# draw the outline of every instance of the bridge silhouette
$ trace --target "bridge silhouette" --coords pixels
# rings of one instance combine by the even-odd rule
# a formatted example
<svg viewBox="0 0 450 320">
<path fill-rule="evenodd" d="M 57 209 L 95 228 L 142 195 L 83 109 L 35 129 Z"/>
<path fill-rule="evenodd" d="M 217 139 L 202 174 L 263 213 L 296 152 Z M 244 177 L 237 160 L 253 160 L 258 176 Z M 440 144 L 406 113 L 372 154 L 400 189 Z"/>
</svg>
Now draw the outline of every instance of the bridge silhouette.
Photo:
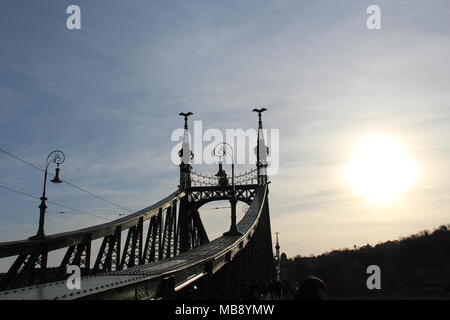
<svg viewBox="0 0 450 320">
<path fill-rule="evenodd" d="M 229 177 L 221 167 L 217 175 L 211 176 L 193 171 L 191 150 L 188 137 L 188 117 L 193 113 L 181 114 L 184 118 L 184 129 L 183 145 L 180 151 L 180 177 L 178 189 L 163 199 L 148 207 L 113 221 L 82 229 L 18 241 L 0 243 L 0 258 L 16 257 L 7 273 L 0 278 L 0 299 L 220 299 L 237 299 L 243 294 L 244 284 L 254 282 L 265 283 L 275 279 L 275 267 L 272 244 L 268 196 L 267 161 L 267 149 L 262 132 L 261 114 L 265 109 L 253 109 L 259 114 L 256 169 Z M 231 206 L 231 228 L 217 239 L 210 241 L 199 214 L 199 209 L 206 203 L 229 199 Z M 72 265 L 79 266 L 81 271 L 81 289 L 68 289 L 67 284 L 67 268 Z M 50 268 L 47 263 L 49 251 L 65 250 L 58 267 Z M 236 223 L 236 201 L 247 203 L 248 208 L 240 221 Z M 98 250 L 93 250 L 92 242 L 100 239 L 101 244 Z"/>
</svg>

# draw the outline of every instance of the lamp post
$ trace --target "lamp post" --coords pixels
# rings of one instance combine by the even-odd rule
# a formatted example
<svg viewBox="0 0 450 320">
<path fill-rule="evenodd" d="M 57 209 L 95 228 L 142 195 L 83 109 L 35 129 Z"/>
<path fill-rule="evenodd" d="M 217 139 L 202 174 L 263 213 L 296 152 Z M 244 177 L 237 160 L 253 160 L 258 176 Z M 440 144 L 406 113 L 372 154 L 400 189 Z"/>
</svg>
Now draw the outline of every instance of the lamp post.
<svg viewBox="0 0 450 320">
<path fill-rule="evenodd" d="M 222 235 L 227 236 L 239 236 L 243 234 L 237 230 L 236 215 L 236 203 L 237 205 L 236 191 L 234 177 L 234 156 L 233 149 L 231 145 L 225 142 L 216 145 L 214 149 L 214 154 L 220 158 L 224 157 L 228 154 L 231 155 L 231 159 L 232 163 L 231 165 L 232 173 L 231 183 L 232 185 L 230 193 L 231 217 L 231 223 L 229 231 L 226 232 Z"/>
<path fill-rule="evenodd" d="M 31 240 L 39 240 L 45 238 L 44 228 L 45 214 L 47 207 L 45 201 L 47 200 L 46 195 L 46 191 L 48 168 L 51 163 L 56 164 L 55 175 L 51 182 L 54 183 L 62 183 L 62 180 L 60 180 L 59 175 L 60 170 L 59 165 L 65 161 L 65 157 L 64 152 L 57 150 L 51 152 L 47 157 L 44 176 L 44 180 L 42 197 L 40 198 L 41 202 L 39 206 L 40 211 L 39 222 L 39 226 L 37 234 L 35 236 L 28 238 Z"/>
</svg>

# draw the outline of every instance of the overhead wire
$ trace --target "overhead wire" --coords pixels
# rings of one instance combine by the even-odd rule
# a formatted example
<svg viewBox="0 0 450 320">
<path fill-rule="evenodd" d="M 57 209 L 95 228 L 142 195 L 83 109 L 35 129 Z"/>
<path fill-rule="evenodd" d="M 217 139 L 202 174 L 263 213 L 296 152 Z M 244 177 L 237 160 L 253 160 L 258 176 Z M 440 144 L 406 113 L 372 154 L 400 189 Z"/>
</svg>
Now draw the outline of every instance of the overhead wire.
<svg viewBox="0 0 450 320">
<path fill-rule="evenodd" d="M 83 192 L 88 194 L 98 199 L 108 203 L 114 206 L 130 213 L 134 213 L 128 209 L 102 197 L 84 188 L 78 186 L 72 183 L 65 179 L 64 178 L 63 182 L 76 189 Z M 27 161 L 16 155 L 15 155 L 8 151 L 4 149 L 0 148 L 0 152 L 1 152 L 11 157 L 32 167 L 42 172 L 45 172 L 45 170 Z M 49 175 L 54 177 L 54 175 L 50 173 L 48 173 Z"/>
<path fill-rule="evenodd" d="M 110 219 L 93 213 L 78 209 L 56 202 L 49 200 L 47 200 L 47 202 L 62 208 L 68 209 L 79 213 L 88 215 L 102 219 L 108 220 L 112 221 L 114 219 Z M 0 185 L 0 188 L 6 190 L 31 198 L 36 200 L 40 200 L 41 199 L 37 197 L 16 189 L 6 186 Z"/>
</svg>

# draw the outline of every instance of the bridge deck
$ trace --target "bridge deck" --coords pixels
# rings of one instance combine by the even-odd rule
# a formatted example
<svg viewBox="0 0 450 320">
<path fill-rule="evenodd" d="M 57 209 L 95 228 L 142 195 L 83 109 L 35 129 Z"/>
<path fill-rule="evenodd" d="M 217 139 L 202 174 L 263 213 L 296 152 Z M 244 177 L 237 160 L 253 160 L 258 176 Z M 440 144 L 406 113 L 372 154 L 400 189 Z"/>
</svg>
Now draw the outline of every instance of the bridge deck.
<svg viewBox="0 0 450 320">
<path fill-rule="evenodd" d="M 220 237 L 202 246 L 196 248 L 190 251 L 171 258 L 122 270 L 90 276 L 82 277 L 81 282 L 81 289 L 75 289 L 71 290 L 66 287 L 66 280 L 0 292 L 0 300 L 17 300 L 56 299 L 76 299 L 122 287 L 139 283 L 163 276 L 186 270 L 187 271 L 182 280 L 176 281 L 176 286 L 180 286 L 184 282 L 202 273 L 199 268 L 195 268 L 195 266 L 202 266 L 207 262 L 211 261 L 213 264 L 213 271 L 218 269 L 226 263 L 226 255 L 230 253 L 230 258 L 239 251 L 247 243 L 257 224 L 258 219 L 260 216 L 266 191 L 258 192 L 247 212 L 238 224 L 238 229 L 244 235 L 233 237 Z"/>
</svg>

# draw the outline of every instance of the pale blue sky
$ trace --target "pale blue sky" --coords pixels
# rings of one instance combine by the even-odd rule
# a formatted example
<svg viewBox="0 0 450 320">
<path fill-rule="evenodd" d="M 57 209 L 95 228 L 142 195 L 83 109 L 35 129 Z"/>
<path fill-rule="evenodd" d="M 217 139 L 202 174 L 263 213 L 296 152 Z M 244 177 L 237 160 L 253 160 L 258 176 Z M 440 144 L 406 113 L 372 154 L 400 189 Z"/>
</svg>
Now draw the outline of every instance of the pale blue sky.
<svg viewBox="0 0 450 320">
<path fill-rule="evenodd" d="M 271 110 L 264 115 L 265 127 L 280 129 L 280 171 L 272 180 L 270 198 L 273 231 L 279 231 L 283 249 L 288 255 L 318 253 L 331 249 L 384 241 L 450 222 L 449 202 L 450 118 L 450 79 L 448 68 L 450 53 L 450 3 L 446 0 L 423 1 L 299 0 L 265 1 L 32 1 L 3 0 L 0 4 L 0 146 L 41 167 L 48 152 L 58 148 L 66 153 L 67 159 L 62 168 L 62 177 L 134 211 L 155 202 L 175 189 L 178 183 L 178 168 L 170 162 L 171 132 L 182 125 L 179 111 L 192 111 L 205 128 L 247 128 L 256 126 L 256 117 L 249 111 L 255 106 L 266 106 Z M 376 207 L 355 196 L 341 178 L 342 167 L 347 163 L 357 138 L 372 134 L 382 134 L 400 139 L 412 154 L 421 172 L 417 184 L 390 207 Z M 38 202 L 0 190 L 0 241 L 25 238 L 36 231 L 38 217 Z M 0 183 L 40 197 L 42 174 L 0 153 Z M 49 196 L 52 200 L 95 213 L 118 213 L 118 209 L 63 185 L 50 185 Z M 48 234 L 103 222 L 90 216 L 49 214 L 45 224 Z M 82 12 L 82 30 L 70 31 L 65 28 L 66 6 L 78 3 Z M 376 3 L 382 8 L 382 31 L 369 31 L 366 27 L 366 7 Z M 227 218 L 208 217 L 206 223 L 215 235 L 228 225 Z"/>
</svg>

